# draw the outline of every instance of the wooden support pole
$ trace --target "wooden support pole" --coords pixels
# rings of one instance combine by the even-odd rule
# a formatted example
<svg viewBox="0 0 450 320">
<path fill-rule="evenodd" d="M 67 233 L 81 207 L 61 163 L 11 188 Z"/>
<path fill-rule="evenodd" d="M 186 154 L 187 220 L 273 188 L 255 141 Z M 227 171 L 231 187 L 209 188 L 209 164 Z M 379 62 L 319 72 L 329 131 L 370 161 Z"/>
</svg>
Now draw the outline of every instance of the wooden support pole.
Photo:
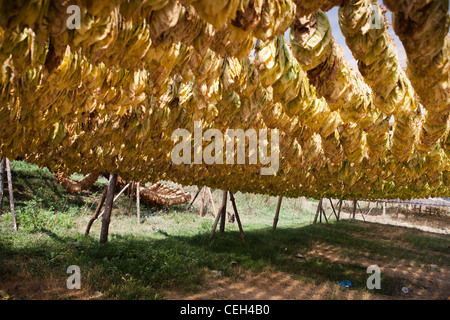
<svg viewBox="0 0 450 320">
<path fill-rule="evenodd" d="M 340 214 L 342 206 L 343 201 L 341 198 L 339 202 L 339 207 L 337 217 L 338 222 L 340 218 Z"/>
<path fill-rule="evenodd" d="M 12 217 L 13 227 L 16 232 L 18 228 L 16 220 L 14 204 L 13 190 L 12 179 L 11 168 L 10 161 L 7 157 L 6 160 L 6 168 L 8 185 L 9 195 L 10 208 Z"/>
<path fill-rule="evenodd" d="M 134 191 L 135 187 L 135 183 L 134 180 L 131 184 L 129 192 L 129 203 L 127 213 L 128 216 L 131 216 L 132 207 Z"/>
<path fill-rule="evenodd" d="M 217 213 L 213 226 L 212 230 L 210 234 L 210 239 L 212 238 L 215 233 L 215 231 L 217 227 L 218 222 L 221 216 L 221 212 L 219 208 L 219 211 Z"/>
<path fill-rule="evenodd" d="M 188 210 L 189 210 L 192 205 L 203 188 L 203 187 L 198 190 L 190 204 L 189 203 Z"/>
<path fill-rule="evenodd" d="M 202 189 L 201 202 L 199 213 L 200 218 L 201 217 L 204 217 L 205 213 L 205 199 L 206 191 L 206 187 L 205 185 Z"/>
<path fill-rule="evenodd" d="M 370 215 L 371 211 L 378 206 L 378 201 L 376 201 L 375 204 L 375 206 L 369 209 L 367 215 Z M 369 203 L 369 208 L 370 206 L 370 201 Z"/>
<path fill-rule="evenodd" d="M 115 202 L 120 195 L 130 186 L 131 186 L 131 182 L 127 184 L 115 197 L 113 201 Z"/>
<path fill-rule="evenodd" d="M 326 223 L 328 227 L 329 223 L 328 225 L 328 220 L 325 212 L 323 206 L 323 198 L 322 200 L 321 209 Z"/>
<path fill-rule="evenodd" d="M 224 195 L 223 196 L 223 200 L 221 210 L 220 228 L 220 232 L 223 233 L 224 233 L 225 229 L 226 215 L 227 199 L 227 195 L 228 191 L 223 191 Z"/>
<path fill-rule="evenodd" d="M 115 187 L 117 180 L 117 174 L 113 173 L 111 173 L 109 178 L 108 189 L 106 198 L 105 203 L 105 210 L 103 216 L 101 230 L 100 239 L 100 243 L 106 243 L 108 238 L 110 220 L 112 209 L 113 204 Z"/>
<path fill-rule="evenodd" d="M 136 198 L 137 216 L 137 223 L 140 224 L 141 217 L 140 216 L 140 182 L 137 182 L 136 185 Z"/>
<path fill-rule="evenodd" d="M 86 237 L 89 234 L 91 226 L 92 226 L 93 222 L 97 220 L 100 213 L 100 211 L 106 199 L 106 198 L 108 187 L 106 187 L 103 192 L 102 196 L 95 211 L 91 217 L 91 218 L 88 223 L 86 228 L 85 233 Z"/>
<path fill-rule="evenodd" d="M 2 209 L 4 190 L 4 179 L 6 163 L 6 158 L 4 158 L 1 160 L 0 167 L 0 214 L 2 213 Z"/>
<path fill-rule="evenodd" d="M 320 200 L 319 201 L 316 212 L 313 222 L 313 224 L 316 224 L 319 213 L 320 215 L 321 205 L 322 199 Z"/>
<path fill-rule="evenodd" d="M 329 201 L 331 205 L 332 211 L 332 212 L 335 216 L 338 221 L 338 217 L 337 215 L 333 204 L 331 199 L 329 197 Z M 328 220 L 331 216 L 331 212 L 330 215 L 328 218 Z"/>
<path fill-rule="evenodd" d="M 319 207 L 319 222 L 322 223 L 322 218 L 323 208 L 322 204 L 323 206 L 323 199 L 321 199 L 319 205 L 320 209 Z"/>
<path fill-rule="evenodd" d="M 213 236 L 217 227 L 217 225 L 222 216 L 225 217 L 226 213 L 227 194 L 228 193 L 227 191 L 223 191 L 223 197 L 221 206 L 218 211 L 216 216 L 215 221 L 210 235 L 210 239 Z"/>
<path fill-rule="evenodd" d="M 396 218 L 398 218 L 398 216 L 400 209 L 401 205 L 399 203 L 397 206 L 396 212 L 395 215 L 396 213 Z"/>
<path fill-rule="evenodd" d="M 129 186 L 131 185 L 131 182 L 125 186 L 114 198 L 112 201 L 113 201 L 113 204 L 117 199 L 128 187 Z M 105 209 L 94 221 L 94 222 L 104 215 L 104 214 L 106 210 L 106 207 Z"/>
<path fill-rule="evenodd" d="M 357 200 L 355 198 L 353 201 L 353 219 L 355 219 L 356 213 Z"/>
<path fill-rule="evenodd" d="M 241 237 L 241 240 L 244 245 L 245 243 L 244 234 L 242 226 L 238 212 L 237 207 L 235 203 L 235 199 L 233 194 L 230 190 L 229 195 L 230 193 L 230 198 L 234 211 L 236 220 L 238 224 L 239 229 Z"/>
<path fill-rule="evenodd" d="M 365 218 L 362 210 L 359 204 L 360 203 L 357 204 L 360 212 L 362 216 L 364 221 L 365 221 Z"/>
<path fill-rule="evenodd" d="M 278 224 L 279 217 L 280 207 L 281 209 L 282 196 L 279 196 L 278 199 L 276 211 L 273 223 L 273 230 L 276 230 L 277 222 Z"/>
<path fill-rule="evenodd" d="M 214 217 L 216 214 L 215 204 L 214 201 L 211 191 L 209 187 L 206 187 L 207 189 L 210 200 L 212 207 L 212 211 Z"/>
</svg>

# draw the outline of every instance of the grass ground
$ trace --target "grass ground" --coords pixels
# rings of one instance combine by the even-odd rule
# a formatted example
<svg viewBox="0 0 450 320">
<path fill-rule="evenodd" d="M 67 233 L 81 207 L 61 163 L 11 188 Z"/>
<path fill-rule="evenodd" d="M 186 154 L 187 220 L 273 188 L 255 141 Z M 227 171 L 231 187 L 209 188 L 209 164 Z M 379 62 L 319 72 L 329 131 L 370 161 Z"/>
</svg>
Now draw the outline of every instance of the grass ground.
<svg viewBox="0 0 450 320">
<path fill-rule="evenodd" d="M 312 224 L 316 202 L 308 199 L 283 199 L 277 231 L 271 228 L 277 200 L 273 197 L 236 193 L 236 199 L 245 233 L 245 246 L 241 241 L 236 223 L 227 223 L 225 233 L 217 231 L 213 239 L 209 238 L 214 219 L 210 209 L 205 217 L 199 217 L 197 205 L 188 210 L 186 204 L 163 208 L 142 205 L 142 222 L 138 225 L 135 215 L 127 216 L 128 198 L 122 195 L 114 205 L 108 243 L 99 245 L 100 220 L 94 223 L 89 236 L 84 236 L 84 230 L 107 181 L 101 178 L 90 191 L 74 195 L 67 195 L 48 170 L 16 160 L 12 165 L 17 218 L 19 223 L 19 232 L 13 232 L 6 191 L 0 223 L 0 294 L 3 299 L 447 299 L 450 295 L 450 235 L 384 224 L 354 220 L 330 221 L 330 225 Z M 66 271 L 69 265 L 79 265 L 81 273 L 81 290 L 68 290 L 66 284 L 69 275 Z M 367 289 L 366 282 L 369 275 L 366 271 L 369 265 L 379 265 L 381 272 L 381 289 Z M 217 209 L 222 191 L 212 190 Z M 343 280 L 350 280 L 353 286 L 346 289 L 338 284 Z M 407 295 L 401 291 L 403 287 L 410 289 Z M 194 194 L 196 187 L 185 189 Z"/>
</svg>

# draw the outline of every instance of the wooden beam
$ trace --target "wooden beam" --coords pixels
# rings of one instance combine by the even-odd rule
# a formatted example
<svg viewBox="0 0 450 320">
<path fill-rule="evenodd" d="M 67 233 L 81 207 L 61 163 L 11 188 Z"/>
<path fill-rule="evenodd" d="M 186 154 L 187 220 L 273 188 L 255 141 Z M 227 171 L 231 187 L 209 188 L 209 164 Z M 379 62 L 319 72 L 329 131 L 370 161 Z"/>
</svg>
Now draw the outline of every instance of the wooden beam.
<svg viewBox="0 0 450 320">
<path fill-rule="evenodd" d="M 273 223 L 273 228 L 271 229 L 276 230 L 276 228 L 279 218 L 279 214 L 281 206 L 282 198 L 282 196 L 279 196 L 278 199 L 276 211 Z"/>
<path fill-rule="evenodd" d="M 236 220 L 238 224 L 239 229 L 241 237 L 241 240 L 244 245 L 245 243 L 244 234 L 242 226 L 238 212 L 237 207 L 235 203 L 235 199 L 233 194 L 230 190 L 229 195 L 230 193 L 230 198 L 234 211 Z"/>
<path fill-rule="evenodd" d="M 110 221 L 113 203 L 114 197 L 115 186 L 117 181 L 117 174 L 113 173 L 111 173 L 109 178 L 108 189 L 106 198 L 105 203 L 105 210 L 103 216 L 100 237 L 100 243 L 106 243 L 108 238 L 109 228 Z"/>
</svg>

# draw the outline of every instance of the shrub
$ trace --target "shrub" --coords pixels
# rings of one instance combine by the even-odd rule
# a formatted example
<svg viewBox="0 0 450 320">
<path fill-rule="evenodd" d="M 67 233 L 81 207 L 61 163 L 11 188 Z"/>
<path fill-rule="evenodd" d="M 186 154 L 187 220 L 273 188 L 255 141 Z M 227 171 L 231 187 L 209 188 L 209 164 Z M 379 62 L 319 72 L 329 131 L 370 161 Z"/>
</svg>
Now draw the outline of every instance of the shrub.
<svg viewBox="0 0 450 320">
<path fill-rule="evenodd" d="M 74 215 L 69 212 L 59 212 L 52 209 L 54 208 L 46 209 L 42 208 L 40 204 L 35 199 L 27 202 L 25 206 L 17 209 L 16 215 L 19 227 L 29 232 L 38 232 L 44 230 L 69 229 L 75 225 Z"/>
</svg>

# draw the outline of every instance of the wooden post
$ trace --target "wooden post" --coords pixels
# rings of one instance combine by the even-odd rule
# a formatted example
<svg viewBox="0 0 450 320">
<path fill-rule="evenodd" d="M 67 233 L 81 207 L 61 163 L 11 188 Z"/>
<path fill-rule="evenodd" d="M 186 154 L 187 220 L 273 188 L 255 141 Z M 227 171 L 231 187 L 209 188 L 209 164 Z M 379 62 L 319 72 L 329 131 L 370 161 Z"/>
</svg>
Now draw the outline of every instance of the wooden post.
<svg viewBox="0 0 450 320">
<path fill-rule="evenodd" d="M 213 215 L 215 216 L 216 212 L 214 200 L 210 189 L 209 187 L 206 187 L 209 195 L 210 201 L 211 202 Z"/>
<path fill-rule="evenodd" d="M 199 189 L 191 202 L 188 207 L 189 210 L 190 208 L 196 199 L 200 192 L 203 188 L 203 187 Z"/>
<path fill-rule="evenodd" d="M 4 157 L 1 161 L 0 166 L 0 215 L 2 212 L 2 207 L 4 191 L 4 178 L 6 162 L 5 158 Z"/>
<path fill-rule="evenodd" d="M 313 224 L 316 224 L 318 216 L 320 212 L 322 199 L 320 200 L 319 201 L 316 212 L 313 222 Z"/>
<path fill-rule="evenodd" d="M 15 215 L 14 203 L 13 190 L 12 179 L 11 170 L 10 161 L 7 157 L 6 159 L 6 165 L 7 177 L 9 194 L 10 208 L 12 217 L 13 227 L 16 232 L 18 228 Z"/>
<path fill-rule="evenodd" d="M 376 201 L 375 206 L 371 208 L 370 207 L 370 203 L 369 201 L 369 206 L 370 210 L 369 208 L 367 215 L 370 215 L 371 211 L 376 207 L 378 206 L 378 201 Z"/>
<path fill-rule="evenodd" d="M 279 219 L 279 214 L 282 200 L 282 196 L 279 196 L 278 199 L 276 211 L 273 223 L 273 230 L 276 230 L 277 223 Z"/>
<path fill-rule="evenodd" d="M 235 213 L 235 217 L 238 224 L 239 229 L 241 237 L 242 243 L 245 244 L 244 235 L 243 229 L 241 223 L 237 208 L 236 204 L 235 203 L 235 199 L 233 194 L 230 190 L 229 195 L 230 193 L 230 199 Z"/>
<path fill-rule="evenodd" d="M 114 201 L 117 200 L 118 197 L 130 186 L 131 186 L 131 182 L 129 183 L 118 193 L 114 199 Z"/>
<path fill-rule="evenodd" d="M 202 189 L 201 204 L 199 212 L 199 216 L 202 217 L 205 215 L 205 201 L 206 187 L 205 185 Z"/>
<path fill-rule="evenodd" d="M 340 214 L 342 206 L 343 201 L 341 198 L 339 202 L 339 207 L 338 212 L 337 219 L 339 222 L 340 216 Z"/>
<path fill-rule="evenodd" d="M 117 174 L 113 173 L 111 173 L 109 178 L 108 189 L 106 198 L 105 202 L 105 210 L 103 216 L 101 230 L 100 239 L 100 243 L 106 243 L 107 241 L 111 214 L 114 197 L 115 186 L 117 181 Z"/>
<path fill-rule="evenodd" d="M 105 201 L 107 194 L 108 187 L 106 187 L 103 192 L 102 196 L 95 211 L 91 217 L 90 221 L 89 221 L 85 231 L 85 235 L 87 236 L 89 234 L 90 230 L 91 227 L 94 221 L 97 220 L 98 217 L 101 209 Z"/>
<path fill-rule="evenodd" d="M 117 199 L 128 187 L 129 186 L 131 185 L 131 182 L 125 186 L 114 198 L 112 201 L 113 201 L 113 204 Z M 106 207 L 105 209 L 94 221 L 94 223 L 96 219 L 97 220 L 102 216 L 103 216 L 106 210 Z"/>
<path fill-rule="evenodd" d="M 221 233 L 224 233 L 225 229 L 226 215 L 227 197 L 227 195 L 228 191 L 223 191 L 223 200 L 221 210 L 220 230 Z"/>
<path fill-rule="evenodd" d="M 323 205 L 323 199 L 321 199 L 319 203 L 319 222 L 322 223 L 322 218 L 323 208 L 322 203 Z"/>
<path fill-rule="evenodd" d="M 353 219 L 355 219 L 356 213 L 357 200 L 355 198 L 353 201 Z"/>
<path fill-rule="evenodd" d="M 396 218 L 398 218 L 398 215 L 400 210 L 401 204 L 397 204 L 397 209 L 395 215 L 396 213 Z"/>
<path fill-rule="evenodd" d="M 365 221 L 365 218 L 362 210 L 359 204 L 360 203 L 357 204 L 360 212 L 362 216 L 364 221 Z"/>
<path fill-rule="evenodd" d="M 132 207 L 133 193 L 134 195 L 135 182 L 133 182 L 135 181 L 131 182 L 131 184 L 129 192 L 129 203 L 127 212 L 128 216 L 131 216 Z"/>
<path fill-rule="evenodd" d="M 323 200 L 322 198 L 321 210 L 322 212 L 327 225 L 328 227 L 328 220 L 325 212 L 323 206 Z"/>
<path fill-rule="evenodd" d="M 223 197 L 221 206 L 218 211 L 216 216 L 212 231 L 211 230 L 210 239 L 213 236 L 217 227 L 218 222 L 220 218 L 225 217 L 226 211 L 227 193 L 228 193 L 227 191 L 223 191 Z"/>
<path fill-rule="evenodd" d="M 137 182 L 136 185 L 136 198 L 137 216 L 137 221 L 139 225 L 140 223 L 140 182 Z"/>
<path fill-rule="evenodd" d="M 333 213 L 335 216 L 338 221 L 338 217 L 337 215 L 333 204 L 331 198 L 329 198 L 329 201 L 331 205 Z M 328 220 L 331 216 L 331 212 L 330 215 L 328 218 Z"/>
</svg>

